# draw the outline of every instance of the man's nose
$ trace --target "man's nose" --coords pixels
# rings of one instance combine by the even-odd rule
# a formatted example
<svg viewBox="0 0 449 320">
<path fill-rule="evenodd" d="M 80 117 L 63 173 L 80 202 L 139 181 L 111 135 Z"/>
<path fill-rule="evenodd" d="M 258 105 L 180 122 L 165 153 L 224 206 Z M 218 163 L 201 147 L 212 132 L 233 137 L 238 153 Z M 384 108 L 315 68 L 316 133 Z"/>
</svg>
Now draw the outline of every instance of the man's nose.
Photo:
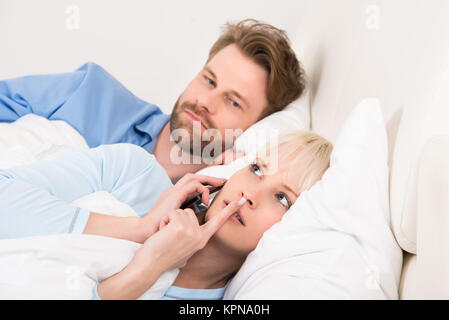
<svg viewBox="0 0 449 320">
<path fill-rule="evenodd" d="M 206 112 L 207 110 L 207 113 L 213 114 L 216 112 L 217 108 L 217 99 L 214 93 L 210 92 L 206 93 L 200 94 L 197 97 L 197 107 L 201 110 L 199 111 Z"/>
</svg>

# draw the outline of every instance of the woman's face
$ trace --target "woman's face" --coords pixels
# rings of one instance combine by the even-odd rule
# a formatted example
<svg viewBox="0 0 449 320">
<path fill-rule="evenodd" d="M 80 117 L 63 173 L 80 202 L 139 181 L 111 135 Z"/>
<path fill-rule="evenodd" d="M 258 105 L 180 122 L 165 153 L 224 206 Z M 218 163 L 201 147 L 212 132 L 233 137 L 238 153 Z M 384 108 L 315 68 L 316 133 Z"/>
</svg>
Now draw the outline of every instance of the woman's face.
<svg viewBox="0 0 449 320">
<path fill-rule="evenodd" d="M 236 172 L 226 183 L 223 188 L 215 198 L 208 211 L 205 218 L 206 221 L 232 201 L 244 197 L 248 200 L 238 211 L 239 218 L 232 215 L 216 233 L 213 238 L 235 253 L 245 256 L 254 249 L 265 231 L 280 220 L 284 214 L 296 200 L 298 196 L 296 190 L 299 180 L 299 173 L 293 172 L 286 166 L 280 165 L 275 172 L 268 162 L 264 163 L 258 158 L 254 163 Z"/>
</svg>

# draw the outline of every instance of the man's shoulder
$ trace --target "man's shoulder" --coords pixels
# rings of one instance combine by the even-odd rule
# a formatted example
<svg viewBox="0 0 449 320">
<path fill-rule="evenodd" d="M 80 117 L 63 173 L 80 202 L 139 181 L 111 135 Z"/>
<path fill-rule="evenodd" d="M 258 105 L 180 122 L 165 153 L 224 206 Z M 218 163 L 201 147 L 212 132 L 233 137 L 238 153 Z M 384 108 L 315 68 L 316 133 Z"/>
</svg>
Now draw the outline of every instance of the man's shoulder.
<svg viewBox="0 0 449 320">
<path fill-rule="evenodd" d="M 96 79 L 104 79 L 113 80 L 117 82 L 119 81 L 108 71 L 102 66 L 94 62 L 90 61 L 88 61 L 78 68 L 75 72 L 84 72 L 87 76 L 92 77 Z"/>
<path fill-rule="evenodd" d="M 127 103 L 142 103 L 141 99 L 138 98 L 121 82 L 111 73 L 111 70 L 107 70 L 104 66 L 91 61 L 88 61 L 78 68 L 75 72 L 84 72 L 84 81 L 85 85 L 89 88 L 89 92 L 101 93 L 103 95 L 107 92 L 116 97 L 126 97 L 131 100 Z"/>
<path fill-rule="evenodd" d="M 86 62 L 75 71 L 88 71 L 97 72 L 108 73 L 102 66 L 94 62 L 90 61 Z"/>
</svg>

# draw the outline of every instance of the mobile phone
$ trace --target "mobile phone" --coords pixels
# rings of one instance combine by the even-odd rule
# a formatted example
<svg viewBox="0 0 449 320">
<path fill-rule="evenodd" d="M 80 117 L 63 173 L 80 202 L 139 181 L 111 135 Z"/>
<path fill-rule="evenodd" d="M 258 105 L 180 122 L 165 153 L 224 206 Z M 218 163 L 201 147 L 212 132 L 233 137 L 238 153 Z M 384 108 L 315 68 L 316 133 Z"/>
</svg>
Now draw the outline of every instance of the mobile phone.
<svg viewBox="0 0 449 320">
<path fill-rule="evenodd" d="M 195 213 L 201 226 L 204 222 L 205 216 L 208 209 L 211 205 L 213 201 L 218 194 L 221 189 L 223 188 L 224 184 L 223 185 L 216 187 L 211 188 L 209 192 L 209 205 L 204 204 L 202 201 L 202 195 L 200 194 L 189 200 L 185 202 L 181 205 L 181 209 L 185 209 L 188 208 L 192 209 Z"/>
</svg>

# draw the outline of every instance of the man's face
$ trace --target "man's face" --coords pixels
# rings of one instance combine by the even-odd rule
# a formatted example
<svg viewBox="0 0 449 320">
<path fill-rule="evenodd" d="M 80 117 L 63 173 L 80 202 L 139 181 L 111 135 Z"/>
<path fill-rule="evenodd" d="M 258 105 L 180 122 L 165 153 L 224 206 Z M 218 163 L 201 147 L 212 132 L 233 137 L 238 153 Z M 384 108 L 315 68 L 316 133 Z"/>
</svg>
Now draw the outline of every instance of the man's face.
<svg viewBox="0 0 449 320">
<path fill-rule="evenodd" d="M 268 76 L 267 72 L 249 58 L 243 55 L 236 45 L 232 44 L 222 49 L 213 57 L 190 83 L 178 99 L 173 110 L 170 122 L 170 130 L 183 129 L 189 134 L 189 147 L 180 145 L 184 150 L 188 149 L 190 153 L 197 153 L 192 150 L 194 133 L 196 141 L 201 141 L 201 152 L 210 141 L 204 139 L 205 135 L 212 133 L 216 136 L 217 131 L 221 138 L 219 142 L 223 152 L 225 148 L 225 129 L 240 129 L 239 133 L 245 130 L 258 120 L 267 104 L 266 91 Z M 236 136 L 230 142 L 226 140 L 226 147 L 231 147 Z M 213 142 L 217 143 L 215 136 Z M 194 130 L 194 125 L 199 130 Z"/>
</svg>

